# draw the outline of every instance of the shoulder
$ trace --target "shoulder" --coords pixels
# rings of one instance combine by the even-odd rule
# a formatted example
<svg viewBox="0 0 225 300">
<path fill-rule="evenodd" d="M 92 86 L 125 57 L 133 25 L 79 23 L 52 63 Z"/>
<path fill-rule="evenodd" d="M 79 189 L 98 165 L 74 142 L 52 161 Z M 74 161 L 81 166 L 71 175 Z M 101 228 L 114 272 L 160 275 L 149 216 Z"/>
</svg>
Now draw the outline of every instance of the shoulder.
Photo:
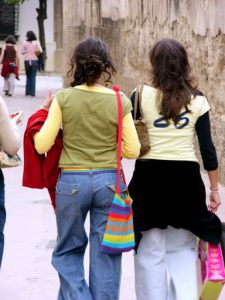
<svg viewBox="0 0 225 300">
<path fill-rule="evenodd" d="M 123 116 L 124 116 L 131 112 L 133 108 L 132 109 L 132 104 L 130 100 L 125 93 L 121 92 L 120 91 L 121 101 L 121 102 L 123 110 Z"/>
<path fill-rule="evenodd" d="M 64 99 L 64 94 L 66 89 L 61 89 L 57 91 L 55 95 L 56 98 L 58 102 L 62 101 L 63 97 Z"/>
<path fill-rule="evenodd" d="M 149 85 L 144 85 L 142 91 L 141 96 L 142 102 L 142 106 L 149 105 L 147 106 L 152 105 L 150 106 L 155 105 L 155 102 L 157 98 L 158 89 L 155 88 Z"/>
<path fill-rule="evenodd" d="M 191 103 L 190 102 L 191 106 L 190 110 L 195 112 L 200 116 L 204 114 L 205 113 L 210 110 L 210 106 L 208 101 L 206 97 L 202 92 L 198 91 L 196 96 L 192 98 Z"/>
<path fill-rule="evenodd" d="M 206 97 L 203 93 L 199 92 L 194 96 L 193 96 L 191 101 L 192 105 L 197 106 L 209 105 L 208 101 Z"/>
<path fill-rule="evenodd" d="M 148 96 L 154 96 L 156 95 L 158 90 L 155 88 L 151 86 L 146 84 L 141 84 L 143 85 L 139 85 L 132 91 L 132 95 L 137 91 L 141 92 L 143 94 L 141 95 Z"/>
<path fill-rule="evenodd" d="M 30 42 L 26 41 L 24 41 L 22 45 L 23 48 L 27 48 L 32 44 Z"/>
<path fill-rule="evenodd" d="M 155 88 L 149 85 L 145 85 L 147 84 L 143 85 L 142 92 L 146 94 L 153 95 L 157 94 L 157 91 L 159 91 Z"/>
<path fill-rule="evenodd" d="M 57 91 L 55 95 L 56 99 L 60 106 L 62 106 L 66 99 L 68 100 L 71 96 L 73 93 L 75 89 L 73 87 L 69 87 L 67 88 L 63 88 Z"/>
<path fill-rule="evenodd" d="M 130 103 L 130 100 L 125 93 L 120 91 L 120 95 L 122 104 L 125 104 Z"/>
</svg>

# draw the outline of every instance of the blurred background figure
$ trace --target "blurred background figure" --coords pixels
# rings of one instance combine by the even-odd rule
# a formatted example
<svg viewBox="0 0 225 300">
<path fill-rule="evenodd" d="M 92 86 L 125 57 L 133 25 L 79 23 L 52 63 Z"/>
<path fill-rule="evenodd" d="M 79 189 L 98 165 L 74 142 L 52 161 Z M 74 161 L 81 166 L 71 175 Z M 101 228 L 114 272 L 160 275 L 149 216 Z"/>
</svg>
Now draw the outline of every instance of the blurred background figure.
<svg viewBox="0 0 225 300">
<path fill-rule="evenodd" d="M 10 155 L 15 155 L 20 148 L 21 142 L 17 125 L 21 119 L 22 112 L 16 113 L 10 116 L 5 103 L 2 97 L 0 97 L 0 125 L 1 123 L 0 130 L 0 148 Z M 4 177 L 1 167 L 0 170 L 0 267 L 2 261 L 4 246 L 4 232 L 3 234 L 6 219 L 5 198 L 5 188 Z"/>
<path fill-rule="evenodd" d="M 2 69 L 1 74 L 4 79 L 4 89 L 5 95 L 10 96 L 13 94 L 15 86 L 15 78 L 19 79 L 18 69 L 19 67 L 19 58 L 17 49 L 15 45 L 16 44 L 16 40 L 13 35 L 9 35 L 5 40 L 6 44 L 4 48 L 3 47 L 2 59 L 1 64 L 2 62 Z"/>
<path fill-rule="evenodd" d="M 26 88 L 25 95 L 35 96 L 36 86 L 36 75 L 38 67 L 38 55 L 40 55 L 43 51 L 39 42 L 36 37 L 35 33 L 32 31 L 28 31 L 26 35 L 26 42 L 25 40 L 22 47 L 22 51 L 21 51 L 24 56 L 24 60 L 26 76 Z"/>
</svg>

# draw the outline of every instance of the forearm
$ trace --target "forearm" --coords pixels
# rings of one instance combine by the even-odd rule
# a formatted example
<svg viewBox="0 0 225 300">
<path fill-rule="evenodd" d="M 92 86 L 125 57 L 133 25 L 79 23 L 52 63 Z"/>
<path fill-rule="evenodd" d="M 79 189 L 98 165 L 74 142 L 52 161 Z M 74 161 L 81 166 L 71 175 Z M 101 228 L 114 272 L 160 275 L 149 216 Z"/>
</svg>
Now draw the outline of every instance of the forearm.
<svg viewBox="0 0 225 300">
<path fill-rule="evenodd" d="M 0 138 L 1 148 L 6 152 L 11 155 L 14 155 L 19 150 L 21 143 L 21 141 L 19 131 L 15 121 L 10 119 L 9 114 L 9 113 L 5 104 L 2 99 L 2 101 L 0 101 Z"/>
<path fill-rule="evenodd" d="M 207 171 L 215 170 L 218 168 L 218 164 L 216 150 L 214 144 L 212 140 L 211 133 L 209 114 L 207 111 L 205 114 L 200 117 L 196 123 L 195 127 L 199 143 L 202 158 L 204 167 Z"/>
<path fill-rule="evenodd" d="M 129 113 L 123 118 L 122 131 L 122 156 L 128 158 L 136 158 L 139 156 L 140 150 L 140 145 L 136 130 L 134 124 L 131 113 Z"/>
<path fill-rule="evenodd" d="M 61 126 L 62 120 L 62 115 L 61 110 L 56 99 L 54 99 L 51 106 L 49 111 L 48 116 L 43 126 L 39 132 L 35 134 L 34 139 L 34 143 L 36 151 L 40 154 L 47 153 L 45 152 L 49 151 L 54 144 L 56 137 Z"/>
<path fill-rule="evenodd" d="M 218 169 L 214 170 L 208 171 L 208 175 L 210 183 L 210 188 L 213 192 L 213 190 L 218 190 Z"/>
</svg>

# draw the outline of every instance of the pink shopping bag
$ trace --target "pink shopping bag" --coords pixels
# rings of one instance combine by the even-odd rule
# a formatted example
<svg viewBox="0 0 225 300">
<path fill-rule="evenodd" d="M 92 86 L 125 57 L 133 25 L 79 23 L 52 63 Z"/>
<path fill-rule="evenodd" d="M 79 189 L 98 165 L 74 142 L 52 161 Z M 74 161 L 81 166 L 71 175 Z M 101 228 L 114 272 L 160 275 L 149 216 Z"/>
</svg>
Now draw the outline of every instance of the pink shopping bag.
<svg viewBox="0 0 225 300">
<path fill-rule="evenodd" d="M 212 245 L 204 241 L 200 240 L 198 246 L 198 251 L 201 269 L 201 273 L 200 284 L 202 288 L 201 291 L 201 295 L 200 300 L 217 300 L 219 296 L 223 286 L 225 282 L 225 275 L 224 260 L 220 244 L 216 246 L 217 245 Z"/>
</svg>

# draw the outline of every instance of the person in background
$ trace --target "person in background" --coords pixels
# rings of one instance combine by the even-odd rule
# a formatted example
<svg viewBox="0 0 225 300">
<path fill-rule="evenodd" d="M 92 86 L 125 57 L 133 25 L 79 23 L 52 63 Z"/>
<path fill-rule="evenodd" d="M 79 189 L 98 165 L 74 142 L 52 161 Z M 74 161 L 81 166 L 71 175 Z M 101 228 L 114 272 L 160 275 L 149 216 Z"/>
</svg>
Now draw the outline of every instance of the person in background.
<svg viewBox="0 0 225 300">
<path fill-rule="evenodd" d="M 6 39 L 5 41 L 6 45 L 3 49 L 2 59 L 1 64 L 2 62 L 2 69 L 1 74 L 4 79 L 4 89 L 5 95 L 10 96 L 12 96 L 14 91 L 15 85 L 15 78 L 19 79 L 18 68 L 19 70 L 19 58 L 18 51 L 15 45 L 16 45 L 16 40 L 13 35 L 9 35 Z"/>
<path fill-rule="evenodd" d="M 21 144 L 21 141 L 17 125 L 20 121 L 22 112 L 16 113 L 10 116 L 5 103 L 2 97 L 0 97 L 0 125 L 1 123 L 0 130 L 0 149 L 4 150 L 7 154 L 11 155 L 15 155 L 19 149 Z M 4 244 L 4 228 L 6 219 L 5 198 L 5 190 L 4 177 L 2 169 L 0 167 L 0 267 L 1 265 L 3 256 Z"/>
<path fill-rule="evenodd" d="M 214 213 L 220 204 L 220 199 L 218 191 L 218 162 L 215 148 L 211 138 L 209 112 L 210 107 L 207 98 L 197 89 L 190 72 L 190 67 L 186 50 L 179 41 L 172 39 L 162 39 L 151 48 L 149 57 L 152 68 L 151 84 L 143 86 L 141 107 L 143 116 L 147 123 L 150 140 L 150 151 L 136 161 L 135 168 L 129 187 L 130 194 L 133 200 L 134 225 L 137 251 L 135 257 L 135 276 L 136 294 L 138 300 L 198 300 L 197 261 L 197 237 L 213 244 L 218 244 L 221 239 L 221 221 Z M 201 177 L 199 163 L 194 150 L 194 138 L 195 132 L 197 135 L 204 167 L 208 174 L 211 190 L 207 208 L 205 187 Z M 170 275 L 170 285 L 168 286 L 167 269 Z"/>
<path fill-rule="evenodd" d="M 41 47 L 39 42 L 36 37 L 35 33 L 32 31 L 28 31 L 26 34 L 26 41 L 24 41 L 21 52 L 24 56 L 24 60 L 26 76 L 26 88 L 25 95 L 35 96 L 36 90 L 36 77 L 38 66 L 38 55 L 43 51 Z"/>
<path fill-rule="evenodd" d="M 58 233 L 57 244 L 53 252 L 52 263 L 59 275 L 60 285 L 58 300 L 68 299 L 73 300 L 117 300 L 119 296 L 119 291 L 121 272 L 121 254 L 108 254 L 101 251 L 101 243 L 106 226 L 108 214 L 112 203 L 115 190 L 117 161 L 117 136 L 118 122 L 116 94 L 113 90 L 104 86 L 100 82 L 110 82 L 112 75 L 115 71 L 107 46 L 100 39 L 89 37 L 77 45 L 71 63 L 71 72 L 73 79 L 70 88 L 66 88 L 57 92 L 52 102 L 50 98 L 44 102 L 42 108 L 49 110 L 48 116 L 42 128 L 34 137 L 35 148 L 39 154 L 46 153 L 52 146 L 61 127 L 63 128 L 63 147 L 59 163 L 61 171 L 56 187 L 56 205 L 55 209 Z M 124 156 L 128 158 L 139 157 L 140 146 L 136 131 L 131 114 L 132 106 L 126 95 L 121 92 L 121 98 L 123 114 L 123 140 L 122 151 Z M 84 270 L 83 261 L 88 239 L 84 224 L 88 211 L 90 215 L 90 233 L 89 237 L 90 251 L 89 287 L 84 277 Z M 121 176 L 121 191 L 125 192 L 126 187 Z"/>
</svg>

